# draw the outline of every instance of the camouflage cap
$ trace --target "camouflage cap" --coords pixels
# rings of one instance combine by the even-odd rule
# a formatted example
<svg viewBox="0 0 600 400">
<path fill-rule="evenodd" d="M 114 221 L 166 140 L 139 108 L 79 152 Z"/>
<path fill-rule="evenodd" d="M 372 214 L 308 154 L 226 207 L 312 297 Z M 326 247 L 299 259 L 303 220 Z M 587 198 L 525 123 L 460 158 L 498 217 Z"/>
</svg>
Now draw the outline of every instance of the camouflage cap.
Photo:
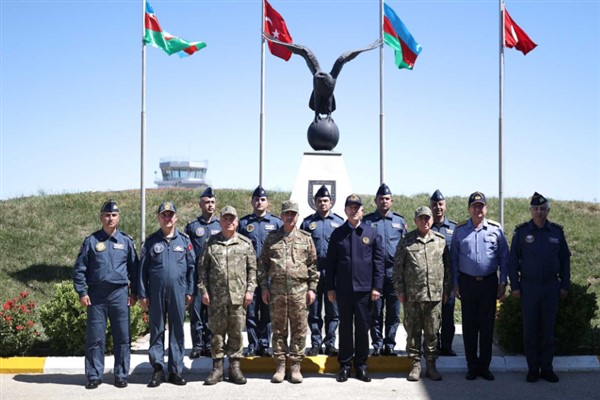
<svg viewBox="0 0 600 400">
<path fill-rule="evenodd" d="M 291 200 L 287 200 L 282 203 L 282 211 L 280 212 L 284 213 L 290 211 L 294 212 L 299 213 L 299 204 Z"/>
<path fill-rule="evenodd" d="M 158 209 L 157 213 L 160 214 L 164 212 L 170 211 L 174 213 L 178 212 L 173 202 L 164 202 L 162 203 L 161 203 Z"/>
<path fill-rule="evenodd" d="M 432 212 L 430 208 L 426 206 L 419 206 L 415 211 L 414 215 L 415 219 L 423 215 L 426 215 L 430 217 L 431 218 L 433 218 L 433 216 Z"/>
<path fill-rule="evenodd" d="M 232 215 L 237 218 L 237 213 L 236 209 L 232 206 L 228 205 L 223 208 L 220 213 L 221 217 L 225 216 L 226 215 Z"/>
</svg>

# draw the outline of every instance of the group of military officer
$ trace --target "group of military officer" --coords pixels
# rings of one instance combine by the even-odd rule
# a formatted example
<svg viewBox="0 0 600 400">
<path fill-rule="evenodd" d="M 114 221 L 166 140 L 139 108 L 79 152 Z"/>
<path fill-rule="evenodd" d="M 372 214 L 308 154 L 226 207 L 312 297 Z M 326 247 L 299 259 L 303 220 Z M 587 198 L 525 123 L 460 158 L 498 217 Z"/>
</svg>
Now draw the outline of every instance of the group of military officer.
<svg viewBox="0 0 600 400">
<path fill-rule="evenodd" d="M 240 369 L 241 356 L 270 356 L 269 341 L 272 335 L 275 365 L 274 384 L 284 381 L 288 365 L 292 384 L 303 382 L 300 368 L 309 324 L 311 345 L 306 355 L 337 355 L 340 366 L 337 382 L 346 382 L 353 366 L 358 379 L 368 383 L 369 330 L 374 356 L 395 356 L 395 338 L 400 320 L 400 304 L 404 304 L 404 324 L 407 334 L 407 352 L 413 363 L 408 380 L 419 381 L 422 355 L 426 358 L 426 376 L 433 380 L 442 380 L 435 363 L 439 354 L 453 357 L 454 299 L 461 299 L 463 334 L 468 371 L 465 379 L 495 379 L 489 370 L 496 300 L 503 298 L 509 275 L 513 293 L 523 304 L 525 352 L 529 369 L 526 381 L 559 381 L 552 369 L 554 323 L 559 296 L 566 296 L 570 283 L 570 254 L 561 226 L 548 221 L 549 201 L 536 192 L 530 201 L 531 220 L 516 227 L 510 252 L 501 226 L 486 218 L 487 202 L 482 192 L 471 193 L 468 202 L 469 219 L 459 225 L 446 217 L 446 200 L 438 189 L 430 197 L 430 207 L 420 206 L 414 213 L 415 230 L 408 232 L 405 218 L 391 211 L 393 200 L 389 186 L 382 184 L 375 195 L 376 211 L 363 217 L 363 200 L 355 193 L 345 199 L 346 221 L 332 212 L 333 198 L 325 185 L 315 193 L 315 213 L 305 218 L 297 229 L 299 206 L 293 200 L 282 203 L 280 218 L 268 212 L 268 193 L 259 185 L 252 195 L 253 213 L 239 219 L 235 207 L 225 206 L 217 219 L 215 193 L 209 187 L 200 195 L 201 216 L 188 223 L 183 233 L 176 228 L 177 210 L 172 202 L 161 203 L 156 214 L 160 228 L 145 240 L 139 261 L 132 238 L 117 229 L 120 216 L 118 205 L 111 199 L 101 206 L 100 219 L 103 228 L 84 239 L 73 273 L 74 285 L 88 316 L 85 365 L 88 390 L 102 384 L 106 323 L 109 318 L 114 336 L 115 386 L 126 387 L 129 368 L 129 309 L 137 300 L 149 312 L 150 332 L 149 358 L 154 371 L 147 386 L 156 387 L 165 381 L 164 342 L 166 320 L 169 328 L 168 382 L 183 386 L 184 326 L 185 308 L 189 308 L 192 343 L 190 358 L 212 357 L 213 367 L 204 384 L 213 385 L 223 379 L 224 356 L 229 358 L 229 380 L 240 385 L 247 382 Z M 242 329 L 247 328 L 248 350 L 243 354 Z M 339 327 L 339 350 L 334 346 Z"/>
</svg>

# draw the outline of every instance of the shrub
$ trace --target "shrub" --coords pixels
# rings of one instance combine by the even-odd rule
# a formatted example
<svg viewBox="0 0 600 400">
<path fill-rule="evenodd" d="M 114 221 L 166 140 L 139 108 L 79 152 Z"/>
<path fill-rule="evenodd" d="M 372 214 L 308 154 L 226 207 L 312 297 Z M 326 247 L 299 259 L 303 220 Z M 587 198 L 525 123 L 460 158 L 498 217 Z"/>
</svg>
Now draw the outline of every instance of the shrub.
<svg viewBox="0 0 600 400">
<path fill-rule="evenodd" d="M 33 344 L 39 335 L 39 333 L 36 327 L 37 323 L 36 303 L 32 300 L 26 300 L 30 292 L 22 291 L 19 296 L 7 301 L 3 304 L 3 308 L 0 312 L 0 357 L 21 356 L 26 354 Z"/>
<path fill-rule="evenodd" d="M 588 335 L 591 329 L 591 321 L 594 317 L 598 308 L 595 294 L 587 292 L 586 287 L 578 284 L 572 284 L 568 296 L 564 299 L 560 299 L 558 309 L 555 328 L 555 335 L 556 355 L 575 354 L 582 342 Z M 500 309 L 496 323 L 496 331 L 500 346 L 508 351 L 516 353 L 523 353 L 523 329 L 521 304 L 519 299 L 509 296 L 503 303 Z"/>
<path fill-rule="evenodd" d="M 50 347 L 60 355 L 70 356 L 85 355 L 86 323 L 86 309 L 80 306 L 78 294 L 74 291 L 71 281 L 63 281 L 55 285 L 55 293 L 52 299 L 41 310 L 42 323 L 46 334 L 50 340 Z M 130 334 L 133 341 L 148 329 L 147 318 L 143 318 L 143 312 L 139 306 L 130 307 Z M 112 352 L 113 340 L 109 321 L 107 328 L 106 345 L 105 351 L 108 353 Z"/>
</svg>

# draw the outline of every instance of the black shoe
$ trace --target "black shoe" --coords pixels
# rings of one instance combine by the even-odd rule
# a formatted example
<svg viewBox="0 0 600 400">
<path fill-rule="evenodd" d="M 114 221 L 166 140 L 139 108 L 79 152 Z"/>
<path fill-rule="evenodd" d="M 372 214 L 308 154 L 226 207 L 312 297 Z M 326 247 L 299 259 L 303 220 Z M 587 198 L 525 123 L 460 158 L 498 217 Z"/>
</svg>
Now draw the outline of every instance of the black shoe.
<svg viewBox="0 0 600 400">
<path fill-rule="evenodd" d="M 253 357 L 257 355 L 255 348 L 251 347 L 249 347 L 245 353 L 243 355 L 246 357 Z"/>
<path fill-rule="evenodd" d="M 339 354 L 339 350 L 333 345 L 329 345 L 325 347 L 325 351 L 324 353 L 329 356 L 336 356 Z"/>
<path fill-rule="evenodd" d="M 338 374 L 338 377 L 336 378 L 337 382 L 345 382 L 347 381 L 350 374 L 350 369 L 348 368 L 341 368 Z"/>
<path fill-rule="evenodd" d="M 370 355 L 373 356 L 380 356 L 382 353 L 381 349 L 377 348 L 374 348 L 371 353 Z"/>
<path fill-rule="evenodd" d="M 207 358 L 212 358 L 212 352 L 211 348 L 204 348 L 201 354 L 203 356 Z"/>
<path fill-rule="evenodd" d="M 526 381 L 531 383 L 536 382 L 538 381 L 540 376 L 539 371 L 535 370 L 529 370 L 526 377 Z"/>
<path fill-rule="evenodd" d="M 457 353 L 451 349 L 446 349 L 442 348 L 440 351 L 440 355 L 443 356 L 457 356 Z"/>
<path fill-rule="evenodd" d="M 128 386 L 128 384 L 127 380 L 123 379 L 115 379 L 115 381 L 114 386 L 118 388 L 124 388 Z"/>
<path fill-rule="evenodd" d="M 103 381 L 99 379 L 96 379 L 92 380 L 88 380 L 85 386 L 86 389 L 96 389 L 102 382 Z"/>
<path fill-rule="evenodd" d="M 397 356 L 397 354 L 393 349 L 393 348 L 385 346 L 383 349 L 383 351 L 382 355 L 387 356 Z"/>
<path fill-rule="evenodd" d="M 260 346 L 256 352 L 256 355 L 260 357 L 271 357 L 271 354 L 268 348 L 261 347 Z"/>
<path fill-rule="evenodd" d="M 189 355 L 190 360 L 191 359 L 194 359 L 199 358 L 202 354 L 202 349 L 198 348 L 193 348 Z"/>
<path fill-rule="evenodd" d="M 168 382 L 173 384 L 175 385 L 182 386 L 186 385 L 187 382 L 186 381 L 181 375 L 182 374 L 172 372 L 172 373 L 169 374 Z"/>
<path fill-rule="evenodd" d="M 371 378 L 370 378 L 366 369 L 359 369 L 356 373 L 356 378 L 364 382 L 371 382 Z"/>
<path fill-rule="evenodd" d="M 479 372 L 479 376 L 480 376 L 484 379 L 489 381 L 493 381 L 495 378 L 493 374 L 488 370 L 490 369 L 484 369 L 486 370 L 482 370 Z"/>
<path fill-rule="evenodd" d="M 465 379 L 470 380 L 475 380 L 477 376 L 477 373 L 473 370 L 468 370 L 465 376 Z"/>
<path fill-rule="evenodd" d="M 559 382 L 559 377 L 555 374 L 553 370 L 548 370 L 550 371 L 542 371 L 540 375 L 541 378 L 546 380 L 547 381 L 552 383 L 556 383 Z"/>
<path fill-rule="evenodd" d="M 156 387 L 160 386 L 161 383 L 165 381 L 165 375 L 161 365 L 156 365 L 154 368 L 154 372 L 150 380 L 147 385 L 149 387 Z"/>
<path fill-rule="evenodd" d="M 314 346 L 310 348 L 306 353 L 307 356 L 316 356 L 320 353 L 320 349 L 321 348 Z"/>
</svg>

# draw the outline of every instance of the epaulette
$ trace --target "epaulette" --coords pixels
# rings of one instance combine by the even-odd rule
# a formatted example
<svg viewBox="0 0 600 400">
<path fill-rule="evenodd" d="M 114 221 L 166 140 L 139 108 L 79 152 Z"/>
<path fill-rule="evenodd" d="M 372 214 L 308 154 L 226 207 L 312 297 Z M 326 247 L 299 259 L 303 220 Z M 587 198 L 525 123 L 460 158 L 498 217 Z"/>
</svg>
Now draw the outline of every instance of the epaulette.
<svg viewBox="0 0 600 400">
<path fill-rule="evenodd" d="M 183 236 L 189 239 L 189 235 L 183 231 L 179 231 L 178 229 L 178 232 Z"/>
<path fill-rule="evenodd" d="M 276 220 L 280 220 L 282 219 L 278 216 L 274 214 L 270 213 L 269 212 L 270 217 L 272 217 L 276 219 Z"/>
<path fill-rule="evenodd" d="M 192 224 L 193 224 L 193 223 L 198 221 L 196 217 L 195 219 L 191 220 L 188 222 L 187 221 L 186 227 Z"/>
<path fill-rule="evenodd" d="M 241 234 L 238 234 L 237 237 L 238 238 L 243 241 L 251 245 L 251 246 L 253 245 L 251 240 L 247 237 Z M 211 236 L 211 239 L 218 236 L 218 234 Z"/>
<path fill-rule="evenodd" d="M 297 230 L 306 236 L 311 237 L 312 239 L 312 237 L 311 233 L 308 232 L 301 229 L 299 229 Z"/>
<path fill-rule="evenodd" d="M 487 221 L 489 224 L 497 227 L 501 227 L 501 224 L 498 222 L 493 220 L 487 219 Z"/>
<path fill-rule="evenodd" d="M 134 241 L 133 237 L 126 233 L 122 231 L 119 231 L 121 234 L 130 239 L 133 241 Z"/>
<path fill-rule="evenodd" d="M 527 225 L 529 223 L 527 222 L 523 222 L 523 223 L 516 225 L 514 229 L 515 229 L 515 232 L 518 228 L 519 229 L 522 227 Z"/>
<path fill-rule="evenodd" d="M 402 215 L 395 212 L 392 212 L 392 214 L 402 218 L 402 219 L 406 220 L 406 218 Z"/>
<path fill-rule="evenodd" d="M 439 238 L 444 238 L 445 240 L 445 236 L 442 234 L 436 231 L 432 230 L 429 231 L 431 232 L 436 236 L 441 237 Z"/>
<path fill-rule="evenodd" d="M 462 221 L 458 223 L 457 222 L 456 228 L 463 226 L 467 224 L 469 220 L 467 220 L 469 219 Z"/>
<path fill-rule="evenodd" d="M 310 219 L 316 214 L 314 213 L 312 214 L 311 214 L 307 216 L 304 219 L 303 217 L 302 223 L 305 223 L 303 222 Z"/>
<path fill-rule="evenodd" d="M 343 217 L 335 213 L 332 214 L 338 217 L 343 221 L 345 219 Z"/>
<path fill-rule="evenodd" d="M 564 230 L 563 226 L 559 224 L 553 222 L 549 222 L 550 225 L 557 228 L 561 230 Z"/>
<path fill-rule="evenodd" d="M 453 220 L 449 219 L 448 218 L 448 222 L 452 224 L 457 225 L 457 222 Z"/>
</svg>

